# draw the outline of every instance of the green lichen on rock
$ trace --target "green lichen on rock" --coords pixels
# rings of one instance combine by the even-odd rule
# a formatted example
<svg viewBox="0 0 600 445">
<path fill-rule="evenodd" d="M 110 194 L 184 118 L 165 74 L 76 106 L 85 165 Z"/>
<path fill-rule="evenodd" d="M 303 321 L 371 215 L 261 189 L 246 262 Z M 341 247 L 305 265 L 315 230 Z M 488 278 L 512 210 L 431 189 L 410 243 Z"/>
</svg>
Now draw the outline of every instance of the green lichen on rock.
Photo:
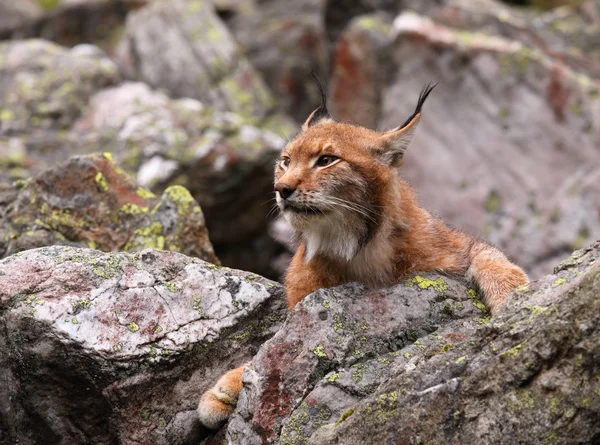
<svg viewBox="0 0 600 445">
<path fill-rule="evenodd" d="M 334 373 L 327 377 L 327 381 L 331 383 L 333 383 L 339 378 L 340 374 L 338 373 Z"/>
<path fill-rule="evenodd" d="M 317 345 L 312 349 L 309 350 L 312 352 L 313 352 L 313 354 L 320 358 L 326 358 L 327 356 L 328 355 L 324 352 L 324 348 L 323 345 Z"/>
<path fill-rule="evenodd" d="M 491 190 L 488 195 L 484 203 L 484 208 L 487 212 L 492 213 L 498 212 L 501 208 L 502 204 L 502 199 L 498 191 L 494 190 Z"/>
<path fill-rule="evenodd" d="M 178 185 L 174 185 L 167 188 L 164 193 L 168 198 L 170 200 L 176 204 L 178 215 L 185 215 L 189 211 L 190 207 L 195 205 L 197 208 L 197 205 L 194 199 L 188 190 L 184 187 Z"/>
<path fill-rule="evenodd" d="M 139 327 L 135 322 L 131 322 L 126 326 L 128 330 L 132 332 L 136 332 L 139 331 L 140 328 Z"/>
<path fill-rule="evenodd" d="M 347 419 L 354 414 L 354 408 L 349 408 L 349 409 L 342 413 L 342 414 L 339 419 L 336 423 L 335 425 L 337 426 L 343 422 Z"/>
<path fill-rule="evenodd" d="M 131 203 L 127 203 L 120 208 L 120 212 L 127 214 L 138 215 L 144 214 L 148 213 L 149 209 L 147 206 L 145 206 L 141 207 L 135 204 Z"/>
<path fill-rule="evenodd" d="M 109 187 L 105 177 L 104 177 L 103 173 L 99 171 L 97 173 L 95 177 L 95 181 L 103 191 L 108 191 Z"/>
<path fill-rule="evenodd" d="M 501 354 L 501 356 L 505 356 L 514 358 L 518 356 L 521 349 L 527 342 L 527 340 L 524 340 L 524 341 L 509 349 Z"/>
<path fill-rule="evenodd" d="M 432 288 L 439 293 L 442 293 L 448 290 L 448 286 L 443 278 L 439 277 L 433 280 L 418 275 L 407 280 L 406 284 L 409 286 L 415 286 L 421 289 L 425 289 Z"/>
</svg>

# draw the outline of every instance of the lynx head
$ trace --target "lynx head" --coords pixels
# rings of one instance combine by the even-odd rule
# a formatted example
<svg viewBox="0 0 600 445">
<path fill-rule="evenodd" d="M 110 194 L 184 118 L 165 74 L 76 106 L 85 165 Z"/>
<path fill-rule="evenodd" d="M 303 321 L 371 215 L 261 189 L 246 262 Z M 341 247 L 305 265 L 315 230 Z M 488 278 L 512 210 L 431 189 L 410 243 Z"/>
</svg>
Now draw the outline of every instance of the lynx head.
<svg viewBox="0 0 600 445">
<path fill-rule="evenodd" d="M 403 125 L 389 131 L 379 132 L 348 124 L 335 122 L 327 111 L 325 90 L 315 75 L 321 94 L 321 105 L 311 114 L 303 125 L 301 133 L 284 148 L 275 169 L 275 181 L 276 201 L 284 217 L 298 233 L 306 244 L 306 255 L 308 260 L 318 253 L 347 260 L 351 260 L 376 232 L 381 223 L 383 213 L 397 182 L 397 169 L 412 138 L 420 118 L 423 104 L 435 85 L 425 87 L 420 94 L 415 111 Z"/>
</svg>

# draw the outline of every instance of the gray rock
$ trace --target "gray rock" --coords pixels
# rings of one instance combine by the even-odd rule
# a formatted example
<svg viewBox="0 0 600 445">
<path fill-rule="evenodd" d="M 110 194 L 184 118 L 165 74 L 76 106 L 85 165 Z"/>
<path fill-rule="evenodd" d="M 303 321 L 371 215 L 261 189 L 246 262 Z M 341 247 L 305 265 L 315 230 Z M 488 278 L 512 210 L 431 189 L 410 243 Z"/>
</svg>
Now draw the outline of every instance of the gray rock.
<svg viewBox="0 0 600 445">
<path fill-rule="evenodd" d="M 125 443 L 181 444 L 197 443 L 202 431 L 192 415 L 200 394 L 225 370 L 250 358 L 259 346 L 279 328 L 286 311 L 281 285 L 255 275 L 220 267 L 173 252 L 146 250 L 136 254 L 106 254 L 93 250 L 54 246 L 23 252 L 0 261 L 0 390 L 0 429 L 6 442 L 25 444 L 92 443 L 96 444 Z"/>
<path fill-rule="evenodd" d="M 267 235 L 268 215 L 272 207 L 272 176 L 274 163 L 285 143 L 284 138 L 274 131 L 294 131 L 288 120 L 281 120 L 276 116 L 258 126 L 242 116 L 228 112 L 218 112 L 193 99 L 173 100 L 141 83 L 125 83 L 120 86 L 102 91 L 92 98 L 88 112 L 72 129 L 69 139 L 78 144 L 78 150 L 85 152 L 92 150 L 111 151 L 120 166 L 136 175 L 139 184 L 158 192 L 171 184 L 183 184 L 202 207 L 213 244 L 224 264 L 277 277 L 270 264 L 274 255 L 282 249 Z"/>
<path fill-rule="evenodd" d="M 243 379 L 246 384 L 236 411 L 227 428 L 227 437 L 233 443 L 245 444 L 278 443 L 284 444 L 305 443 L 314 432 L 328 424 L 333 424 L 349 409 L 376 391 L 396 369 L 409 369 L 438 353 L 443 360 L 445 352 L 453 348 L 455 342 L 470 336 L 478 324 L 490 321 L 486 309 L 477 298 L 476 293 L 455 280 L 432 275 L 412 277 L 403 284 L 384 290 L 368 290 L 363 286 L 352 284 L 317 292 L 302 300 L 277 334 L 261 348 Z"/>
<path fill-rule="evenodd" d="M 271 113 L 275 106 L 275 102 L 264 82 L 243 55 L 228 30 L 215 13 L 211 3 L 199 0 L 191 1 L 176 0 L 167 2 L 155 2 L 130 15 L 127 20 L 127 25 L 118 58 L 130 78 L 142 80 L 152 86 L 166 89 L 176 97 L 196 98 L 220 111 L 231 111 L 256 118 L 261 118 Z"/>
<path fill-rule="evenodd" d="M 296 0 L 292 2 L 281 0 L 264 0 L 229 10 L 234 13 L 227 23 L 238 43 L 253 65 L 262 75 L 276 96 L 280 107 L 299 122 L 303 122 L 307 117 L 320 103 L 320 95 L 313 80 L 309 76 L 310 71 L 314 71 L 325 77 L 329 72 L 329 44 L 326 33 L 325 20 L 326 1 L 322 0 Z"/>
<path fill-rule="evenodd" d="M 0 3 L 0 34 L 25 26 L 42 15 L 42 9 L 35 0 L 22 0 L 17 2 L 10 0 L 2 0 Z"/>
<path fill-rule="evenodd" d="M 90 96 L 102 88 L 117 82 L 120 77 L 116 65 L 104 55 L 84 55 L 42 40 L 28 40 L 0 43 L 0 104 L 0 146 L 6 143 L 5 136 L 21 132 L 25 132 L 33 138 L 36 133 L 42 130 L 59 130 L 67 128 L 80 115 L 87 104 Z M 40 134 L 41 138 L 52 139 L 53 134 Z"/>
<path fill-rule="evenodd" d="M 104 251 L 117 251 L 138 252 L 146 248 L 155 248 L 176 251 L 214 263 L 219 264 L 210 242 L 202 211 L 187 190 L 180 186 L 167 187 L 160 199 L 147 189 L 139 186 L 114 164 L 112 157 L 108 153 L 104 155 L 77 156 L 28 180 L 19 182 L 13 187 L 0 192 L 0 258 L 28 249 L 58 244 L 94 248 Z"/>
<path fill-rule="evenodd" d="M 600 351 L 600 337 L 598 331 L 600 275 L 600 242 L 592 247 L 578 252 L 555 269 L 556 273 L 519 290 L 500 316 L 476 331 L 472 336 L 441 356 L 419 363 L 414 370 L 406 371 L 399 370 L 369 398 L 355 405 L 353 411 L 335 425 L 324 427 L 306 443 L 313 444 L 354 444 L 395 442 L 399 436 L 407 443 L 436 443 L 453 444 L 476 443 L 513 444 L 589 444 L 598 442 L 600 427 L 596 420 L 600 412 L 600 390 L 597 358 Z"/>
<path fill-rule="evenodd" d="M 46 0 L 42 1 L 32 0 L 0 0 L 0 10 L 3 14 L 3 18 L 0 22 L 0 39 L 9 39 L 42 38 L 66 46 L 73 46 L 83 43 L 95 43 L 111 53 L 123 30 L 126 16 L 129 12 L 146 4 L 147 0 Z"/>
</svg>

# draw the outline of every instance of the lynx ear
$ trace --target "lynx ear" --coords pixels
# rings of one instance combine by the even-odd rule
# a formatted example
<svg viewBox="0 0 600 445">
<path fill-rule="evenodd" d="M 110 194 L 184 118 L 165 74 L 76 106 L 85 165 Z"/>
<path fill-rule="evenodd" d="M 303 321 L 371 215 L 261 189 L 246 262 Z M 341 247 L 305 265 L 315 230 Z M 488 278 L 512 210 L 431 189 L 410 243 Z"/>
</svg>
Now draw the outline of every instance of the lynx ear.
<svg viewBox="0 0 600 445">
<path fill-rule="evenodd" d="M 324 87 L 319 79 L 315 73 L 311 71 L 310 75 L 315 81 L 319 90 L 321 97 L 321 105 L 317 109 L 312 112 L 303 125 L 302 128 L 305 131 L 311 126 L 319 122 L 326 121 L 331 121 L 333 120 L 328 112 L 326 104 L 327 98 L 326 92 Z"/>
<path fill-rule="evenodd" d="M 405 152 L 409 145 L 412 139 L 421 116 L 421 110 L 426 99 L 437 84 L 429 84 L 424 87 L 419 96 L 417 105 L 415 110 L 411 116 L 401 126 L 383 133 L 379 141 L 379 145 L 376 150 L 381 160 L 391 166 L 396 167 L 400 165 Z"/>
</svg>

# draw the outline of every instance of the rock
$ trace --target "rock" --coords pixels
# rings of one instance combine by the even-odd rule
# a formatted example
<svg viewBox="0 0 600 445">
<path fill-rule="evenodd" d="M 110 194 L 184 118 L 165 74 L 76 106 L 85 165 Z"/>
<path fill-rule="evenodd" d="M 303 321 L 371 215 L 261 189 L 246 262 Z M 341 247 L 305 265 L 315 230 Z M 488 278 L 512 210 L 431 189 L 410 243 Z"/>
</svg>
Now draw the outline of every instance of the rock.
<svg viewBox="0 0 600 445">
<path fill-rule="evenodd" d="M 596 296 L 600 288 L 600 241 L 593 246 L 576 252 L 555 269 L 555 274 L 519 288 L 497 317 L 490 318 L 473 290 L 467 290 L 460 282 L 434 275 L 413 277 L 403 284 L 377 291 L 351 284 L 327 290 L 320 290 L 302 300 L 278 333 L 263 345 L 244 375 L 244 389 L 225 433 L 231 444 L 333 444 L 398 443 L 432 443 L 439 444 L 486 443 L 510 444 L 519 443 L 594 443 L 600 432 L 596 419 L 600 411 L 597 357 L 600 352 L 599 316 L 600 302 Z"/>
<path fill-rule="evenodd" d="M 412 371 L 401 370 L 370 397 L 356 405 L 352 413 L 336 425 L 322 429 L 306 443 L 314 444 L 341 444 L 386 443 L 402 436 L 407 443 L 492 443 L 499 444 L 554 443 L 558 444 L 595 443 L 600 434 L 600 427 L 595 420 L 600 412 L 600 404 L 597 357 L 600 352 L 600 336 L 598 332 L 600 272 L 597 261 L 600 257 L 600 242 L 592 247 L 578 252 L 556 269 L 556 273 L 521 289 L 500 316 L 446 353 L 444 359 L 423 361 Z"/>
<path fill-rule="evenodd" d="M 35 135 L 43 130 L 61 130 L 67 128 L 81 114 L 91 95 L 102 88 L 115 83 L 120 79 L 116 65 L 103 55 L 91 54 L 83 54 L 76 49 L 70 50 L 42 40 L 27 40 L 0 43 L 0 100 L 1 104 L 0 115 L 0 144 L 6 144 L 6 136 L 25 132 L 34 140 Z M 56 136 L 43 134 L 38 137 L 50 140 Z"/>
<path fill-rule="evenodd" d="M 78 142 L 80 151 L 99 150 L 112 151 L 119 165 L 136 175 L 139 184 L 158 192 L 171 184 L 183 184 L 202 206 L 217 254 L 228 266 L 242 268 L 276 277 L 270 265 L 273 256 L 282 250 L 267 234 L 268 216 L 271 209 L 273 165 L 285 143 L 284 138 L 269 130 L 267 124 L 258 126 L 237 114 L 216 111 L 193 99 L 172 100 L 140 83 L 126 83 L 121 86 L 103 91 L 92 98 L 88 112 L 74 127 L 68 139 Z M 274 128 L 286 128 L 273 121 Z"/>
<path fill-rule="evenodd" d="M 355 21 L 341 39 L 350 50 L 338 53 L 330 97 L 331 109 L 341 110 L 344 119 L 363 104 L 366 109 L 378 108 L 376 127 L 385 130 L 397 126 L 413 111 L 419 91 L 427 81 L 440 82 L 427 104 L 417 135 L 408 151 L 401 173 L 416 189 L 423 205 L 450 223 L 475 235 L 481 234 L 504 250 L 534 277 L 549 273 L 547 267 L 574 249 L 590 242 L 600 231 L 600 215 L 590 209 L 598 208 L 599 183 L 586 185 L 588 198 L 580 199 L 587 207 L 578 209 L 578 224 L 560 225 L 567 230 L 554 240 L 551 235 L 565 214 L 556 211 L 556 195 L 580 175 L 592 175 L 600 139 L 600 103 L 597 99 L 600 82 L 537 49 L 515 40 L 448 28 L 416 14 L 406 13 L 396 18 L 388 36 L 390 44 L 383 47 L 385 28 L 378 24 L 375 30 L 360 28 L 360 20 Z M 361 124 L 373 125 L 373 120 L 358 113 Z M 356 85 L 353 94 L 340 94 L 350 85 Z M 374 54 L 383 54 L 378 66 Z M 572 193 L 583 198 L 575 188 Z M 386 76 L 374 75 L 386 71 Z"/>
<path fill-rule="evenodd" d="M 308 76 L 312 70 L 324 76 L 329 73 L 329 51 L 324 18 L 326 5 L 324 0 L 297 0 L 293 2 L 278 0 L 263 0 L 256 4 L 229 10 L 233 13 L 226 23 L 252 64 L 262 75 L 276 96 L 280 107 L 299 122 L 303 122 L 307 117 L 320 103 L 320 95 L 313 80 Z"/>
<path fill-rule="evenodd" d="M 2 0 L 0 3 L 0 35 L 6 32 L 26 25 L 42 15 L 42 9 L 35 0 L 23 0 L 16 2 L 12 0 Z"/>
<path fill-rule="evenodd" d="M 381 116 L 381 90 L 390 80 L 388 70 L 381 70 L 382 66 L 389 64 L 390 60 L 391 28 L 391 19 L 383 15 L 366 15 L 355 18 L 336 42 L 334 64 L 331 82 L 329 86 L 330 108 L 331 113 L 338 120 L 365 126 L 369 128 L 376 128 Z"/>
<path fill-rule="evenodd" d="M 368 290 L 363 286 L 352 284 L 317 292 L 302 300 L 278 333 L 260 349 L 244 379 L 246 384 L 236 411 L 227 428 L 227 438 L 233 443 L 245 444 L 276 443 L 286 444 L 305 443 L 313 433 L 328 424 L 332 425 L 349 409 L 375 392 L 394 370 L 415 368 L 416 364 L 436 354 L 443 360 L 446 352 L 454 347 L 454 343 L 471 335 L 478 323 L 488 323 L 487 311 L 474 292 L 456 280 L 430 275 L 413 277 L 404 284 L 381 290 Z"/>
<path fill-rule="evenodd" d="M 98 444 L 120 443 L 195 444 L 203 433 L 193 415 L 199 396 L 228 368 L 249 359 L 260 345 L 279 328 L 286 311 L 281 285 L 254 275 L 220 267 L 173 252 L 147 250 L 134 254 L 107 254 L 88 249 L 54 246 L 20 253 L 0 261 L 0 382 L 0 427 L 7 442 L 25 444 L 91 443 Z"/>
<path fill-rule="evenodd" d="M 231 111 L 258 119 L 266 116 L 274 110 L 275 102 L 264 82 L 242 54 L 228 30 L 215 13 L 213 7 L 209 2 L 200 0 L 188 1 L 176 0 L 167 2 L 156 2 L 130 15 L 127 20 L 126 32 L 119 52 L 119 59 L 129 77 L 143 81 L 154 87 L 164 88 L 176 97 L 196 98 L 220 111 Z"/>
<path fill-rule="evenodd" d="M 16 1 L 10 0 L 1 0 L 0 5 L 0 11 L 9 7 L 9 18 L 11 9 L 15 8 L 14 4 L 19 5 L 20 10 L 24 8 L 21 4 L 27 5 L 30 11 L 26 20 L 5 20 L 5 27 L 0 22 L 0 39 L 43 38 L 65 46 L 73 46 L 83 43 L 93 43 L 111 51 L 122 34 L 127 13 L 146 4 L 147 0 L 45 0 L 41 1 L 23 0 Z M 29 4 L 33 4 L 36 9 L 32 9 Z M 39 7 L 38 3 L 42 4 L 43 9 Z"/>
<path fill-rule="evenodd" d="M 106 251 L 117 251 L 138 252 L 147 248 L 167 249 L 180 252 L 219 264 L 209 240 L 202 211 L 187 190 L 180 186 L 170 186 L 159 199 L 153 193 L 130 180 L 125 173 L 114 164 L 110 154 L 70 158 L 66 162 L 39 175 L 33 179 L 17 183 L 15 187 L 0 193 L 0 258 L 28 249 L 58 244 L 94 248 Z"/>
</svg>

